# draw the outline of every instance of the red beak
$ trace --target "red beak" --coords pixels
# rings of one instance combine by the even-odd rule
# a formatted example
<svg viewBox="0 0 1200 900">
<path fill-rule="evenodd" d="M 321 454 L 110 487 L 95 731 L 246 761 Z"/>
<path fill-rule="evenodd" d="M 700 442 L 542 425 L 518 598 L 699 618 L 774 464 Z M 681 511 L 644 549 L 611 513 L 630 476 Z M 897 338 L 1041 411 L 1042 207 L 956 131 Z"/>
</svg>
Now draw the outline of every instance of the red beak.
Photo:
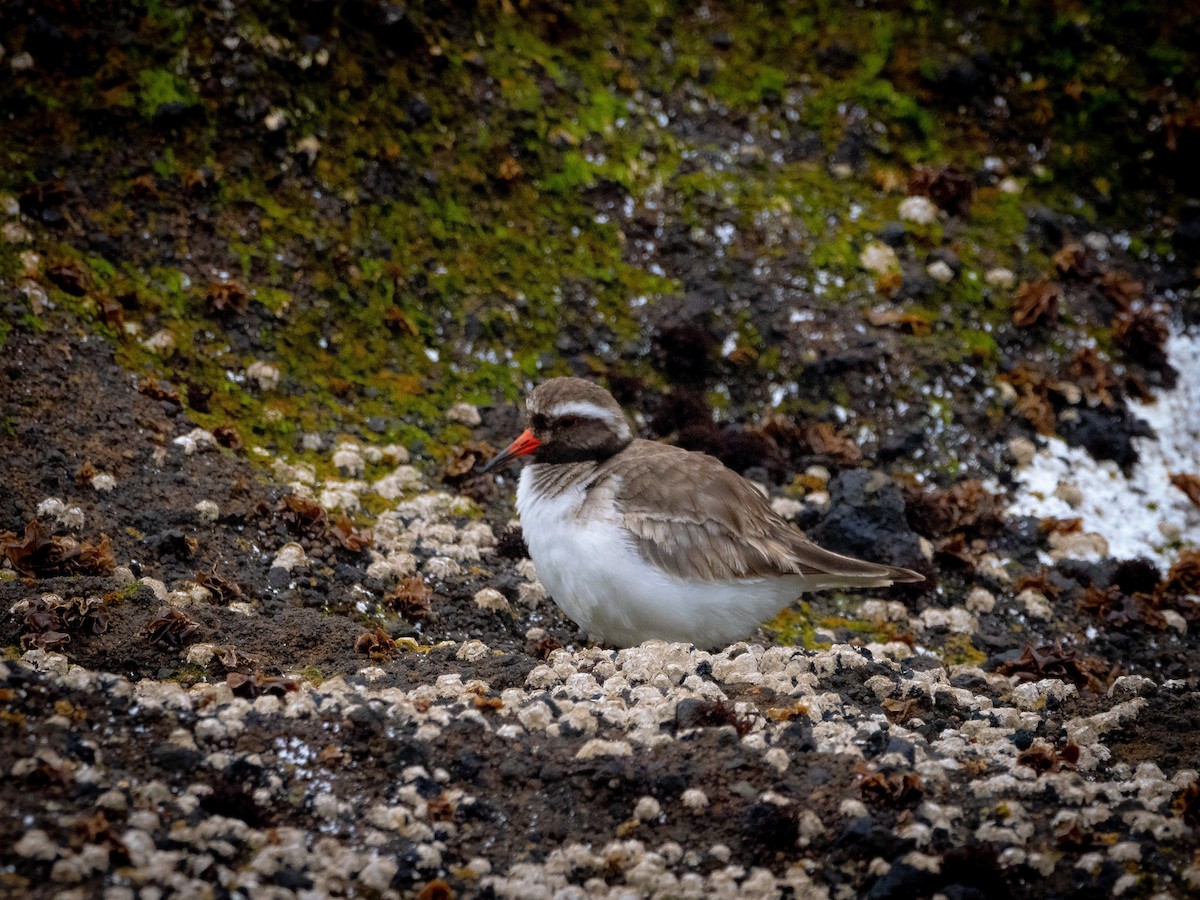
<svg viewBox="0 0 1200 900">
<path fill-rule="evenodd" d="M 487 472 L 505 463 L 514 458 L 530 454 L 540 447 L 541 443 L 533 434 L 531 429 L 526 429 L 523 433 L 498 455 L 491 460 L 482 468 L 481 472 Z"/>
</svg>

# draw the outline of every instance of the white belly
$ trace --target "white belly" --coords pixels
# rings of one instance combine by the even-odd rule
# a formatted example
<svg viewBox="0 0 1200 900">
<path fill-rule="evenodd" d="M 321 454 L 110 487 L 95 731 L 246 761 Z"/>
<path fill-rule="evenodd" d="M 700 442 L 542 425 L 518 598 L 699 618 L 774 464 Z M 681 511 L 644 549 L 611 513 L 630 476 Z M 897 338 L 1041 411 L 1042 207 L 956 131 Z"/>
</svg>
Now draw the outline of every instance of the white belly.
<svg viewBox="0 0 1200 900">
<path fill-rule="evenodd" d="M 670 575 L 645 561 L 617 521 L 615 510 L 590 507 L 586 523 L 577 516 L 585 498 L 581 487 L 546 500 L 532 496 L 530 466 L 522 471 L 517 497 L 524 537 L 540 579 L 558 606 L 593 639 L 620 646 L 632 646 L 650 638 L 690 643 L 703 648 L 722 647 L 749 635 L 761 623 L 792 603 L 804 589 L 804 578 L 797 576 L 722 582 L 689 581 Z"/>
</svg>

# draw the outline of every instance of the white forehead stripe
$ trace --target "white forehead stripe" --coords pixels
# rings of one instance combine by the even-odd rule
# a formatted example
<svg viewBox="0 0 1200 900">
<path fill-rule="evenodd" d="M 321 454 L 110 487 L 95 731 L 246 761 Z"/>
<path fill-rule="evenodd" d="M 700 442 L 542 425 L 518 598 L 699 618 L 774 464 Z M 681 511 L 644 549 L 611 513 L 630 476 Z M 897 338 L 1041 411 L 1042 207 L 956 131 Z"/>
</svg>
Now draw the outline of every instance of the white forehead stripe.
<svg viewBox="0 0 1200 900">
<path fill-rule="evenodd" d="M 552 418 L 574 415 L 598 420 L 608 423 L 622 437 L 629 437 L 629 431 L 628 425 L 624 416 L 613 410 L 585 400 L 575 400 L 557 404 L 548 410 L 545 414 Z"/>
</svg>

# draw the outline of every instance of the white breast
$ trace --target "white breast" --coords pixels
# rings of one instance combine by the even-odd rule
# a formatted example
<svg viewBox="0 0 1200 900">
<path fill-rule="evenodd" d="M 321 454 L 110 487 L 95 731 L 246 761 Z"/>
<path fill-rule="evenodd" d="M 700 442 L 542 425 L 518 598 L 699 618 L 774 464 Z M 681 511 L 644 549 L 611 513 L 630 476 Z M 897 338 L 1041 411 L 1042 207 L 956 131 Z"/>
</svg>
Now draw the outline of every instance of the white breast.
<svg viewBox="0 0 1200 900">
<path fill-rule="evenodd" d="M 646 562 L 638 552 L 611 499 L 586 497 L 582 483 L 550 498 L 534 492 L 532 464 L 522 471 L 516 498 L 525 540 L 543 585 L 560 608 L 594 639 L 626 647 L 652 638 L 691 643 L 701 647 L 721 647 L 749 635 L 756 626 L 793 602 L 806 587 L 802 576 L 710 582 L 687 581 Z M 587 499 L 586 517 L 580 517 Z"/>
</svg>

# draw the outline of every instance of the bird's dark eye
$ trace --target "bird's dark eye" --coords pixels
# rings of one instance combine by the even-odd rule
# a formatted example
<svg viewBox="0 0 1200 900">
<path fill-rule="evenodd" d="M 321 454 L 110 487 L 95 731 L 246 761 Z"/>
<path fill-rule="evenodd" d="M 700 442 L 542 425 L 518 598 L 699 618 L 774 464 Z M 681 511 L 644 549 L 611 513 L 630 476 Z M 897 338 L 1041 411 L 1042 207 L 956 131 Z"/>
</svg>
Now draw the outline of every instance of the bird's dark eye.
<svg viewBox="0 0 1200 900">
<path fill-rule="evenodd" d="M 576 426 L 580 421 L 579 417 L 571 415 L 559 417 L 558 423 L 560 427 L 569 428 Z"/>
</svg>

